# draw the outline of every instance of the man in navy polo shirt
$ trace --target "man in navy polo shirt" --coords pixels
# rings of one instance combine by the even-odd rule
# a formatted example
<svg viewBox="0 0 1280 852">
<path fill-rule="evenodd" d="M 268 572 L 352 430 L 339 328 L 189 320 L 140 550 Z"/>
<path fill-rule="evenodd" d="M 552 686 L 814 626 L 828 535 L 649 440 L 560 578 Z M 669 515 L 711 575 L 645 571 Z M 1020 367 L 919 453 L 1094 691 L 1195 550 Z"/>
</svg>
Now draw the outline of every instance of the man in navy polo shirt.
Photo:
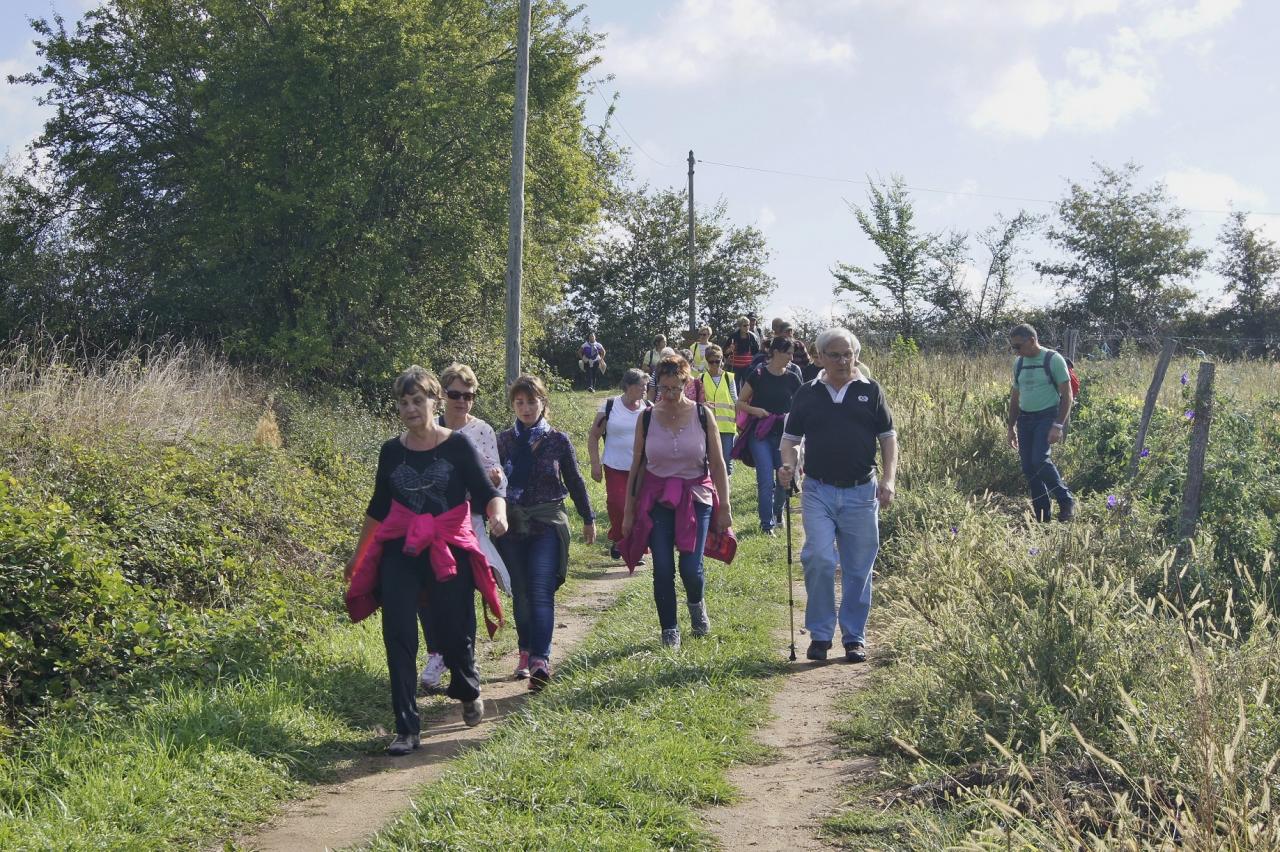
<svg viewBox="0 0 1280 852">
<path fill-rule="evenodd" d="M 807 658 L 824 661 L 831 646 L 837 622 L 834 582 L 838 551 L 843 596 L 837 614 L 847 662 L 863 662 L 866 658 L 866 627 L 872 595 L 872 568 L 879 549 L 878 510 L 891 504 L 895 493 L 897 446 L 891 411 L 878 384 L 861 373 L 856 366 L 860 348 L 857 338 L 844 327 L 825 330 L 815 342 L 821 372 L 794 395 L 781 444 L 782 465 L 778 476 L 783 487 L 791 487 L 800 439 L 805 441 L 804 481 L 801 502 L 806 541 L 801 553 L 807 596 L 805 623 L 811 637 Z M 876 446 L 882 455 L 883 477 L 876 479 Z"/>
</svg>

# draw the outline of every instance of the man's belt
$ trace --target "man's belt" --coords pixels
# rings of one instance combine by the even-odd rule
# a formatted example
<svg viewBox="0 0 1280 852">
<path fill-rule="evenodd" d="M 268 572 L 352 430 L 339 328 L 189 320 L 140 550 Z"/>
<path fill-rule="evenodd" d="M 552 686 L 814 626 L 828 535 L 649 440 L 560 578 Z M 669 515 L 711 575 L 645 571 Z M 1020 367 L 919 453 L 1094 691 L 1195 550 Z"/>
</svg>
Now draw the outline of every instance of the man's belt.
<svg viewBox="0 0 1280 852">
<path fill-rule="evenodd" d="M 860 486 L 866 484 L 875 478 L 875 471 L 873 470 L 861 477 L 852 479 L 843 479 L 827 477 L 819 477 L 806 473 L 807 477 L 821 484 L 837 488 L 848 488 Z"/>
</svg>

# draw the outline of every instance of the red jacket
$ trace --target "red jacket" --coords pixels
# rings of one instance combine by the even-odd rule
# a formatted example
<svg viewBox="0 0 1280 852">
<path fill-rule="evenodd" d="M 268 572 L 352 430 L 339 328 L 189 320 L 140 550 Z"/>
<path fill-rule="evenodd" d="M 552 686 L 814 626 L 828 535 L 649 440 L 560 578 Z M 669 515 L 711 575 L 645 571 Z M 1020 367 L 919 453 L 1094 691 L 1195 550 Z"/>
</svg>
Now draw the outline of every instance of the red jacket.
<svg viewBox="0 0 1280 852">
<path fill-rule="evenodd" d="M 361 621 L 377 610 L 379 603 L 375 594 L 379 584 L 379 568 L 385 542 L 404 538 L 403 553 L 412 557 L 427 552 L 436 580 L 445 581 L 457 576 L 457 562 L 449 546 L 454 546 L 468 554 L 476 588 L 480 591 L 485 610 L 485 623 L 491 638 L 504 621 L 492 568 L 471 527 L 469 502 L 465 502 L 440 515 L 418 514 L 393 499 L 389 513 L 376 529 L 370 543 L 360 556 L 345 595 L 346 606 L 352 622 Z"/>
</svg>

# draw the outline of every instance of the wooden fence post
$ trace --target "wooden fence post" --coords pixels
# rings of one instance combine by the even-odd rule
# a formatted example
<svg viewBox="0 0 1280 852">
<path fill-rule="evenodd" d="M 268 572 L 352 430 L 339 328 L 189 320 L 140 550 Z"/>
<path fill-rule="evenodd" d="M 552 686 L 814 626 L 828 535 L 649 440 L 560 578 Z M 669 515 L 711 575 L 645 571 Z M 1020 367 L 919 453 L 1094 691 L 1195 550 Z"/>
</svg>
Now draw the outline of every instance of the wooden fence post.
<svg viewBox="0 0 1280 852">
<path fill-rule="evenodd" d="M 1077 360 L 1078 346 L 1079 334 L 1077 329 L 1067 329 L 1064 336 L 1064 356 L 1073 363 Z"/>
<path fill-rule="evenodd" d="M 1131 481 L 1138 475 L 1141 456 L 1149 426 L 1163 381 L 1176 346 L 1176 341 L 1172 338 L 1166 338 L 1155 368 L 1153 378 L 1147 393 L 1130 461 L 1128 474 Z"/>
<path fill-rule="evenodd" d="M 1209 432 L 1213 411 L 1213 390 L 1215 366 L 1212 362 L 1200 362 L 1195 396 L 1193 428 L 1188 464 L 1188 470 L 1179 522 L 1179 534 L 1182 544 L 1188 542 L 1194 537 L 1199 517 L 1201 496 L 1204 477 L 1204 465 L 1209 439 Z"/>
</svg>

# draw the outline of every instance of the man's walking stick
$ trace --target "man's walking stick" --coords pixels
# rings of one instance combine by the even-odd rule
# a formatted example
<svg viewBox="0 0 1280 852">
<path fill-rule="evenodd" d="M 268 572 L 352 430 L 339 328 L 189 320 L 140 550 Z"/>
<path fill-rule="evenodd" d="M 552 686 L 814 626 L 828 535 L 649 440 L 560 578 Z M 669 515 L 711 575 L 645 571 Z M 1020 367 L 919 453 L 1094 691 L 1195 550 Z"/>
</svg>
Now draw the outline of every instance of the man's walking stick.
<svg viewBox="0 0 1280 852">
<path fill-rule="evenodd" d="M 795 638 L 794 613 L 794 594 L 792 576 L 793 548 L 792 543 L 792 527 L 791 498 L 794 481 L 785 490 L 785 526 L 787 550 L 788 607 L 789 615 L 790 637 L 790 661 L 797 661 Z"/>
</svg>

